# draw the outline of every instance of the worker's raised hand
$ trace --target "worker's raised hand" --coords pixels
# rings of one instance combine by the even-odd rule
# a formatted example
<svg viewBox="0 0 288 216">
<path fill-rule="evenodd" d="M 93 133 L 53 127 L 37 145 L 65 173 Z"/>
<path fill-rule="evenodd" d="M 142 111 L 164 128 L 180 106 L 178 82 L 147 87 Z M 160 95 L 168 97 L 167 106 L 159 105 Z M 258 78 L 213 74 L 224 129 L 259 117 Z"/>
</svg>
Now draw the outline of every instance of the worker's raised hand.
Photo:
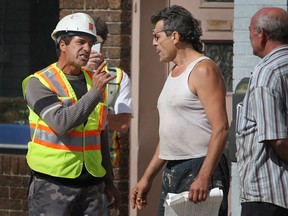
<svg viewBox="0 0 288 216">
<path fill-rule="evenodd" d="M 95 71 L 95 72 L 92 77 L 93 87 L 97 89 L 99 92 L 103 93 L 105 89 L 108 82 L 116 78 L 116 75 L 111 76 L 107 71 L 103 70 L 105 66 L 108 63 L 105 61 L 100 64 L 100 65 Z"/>
</svg>

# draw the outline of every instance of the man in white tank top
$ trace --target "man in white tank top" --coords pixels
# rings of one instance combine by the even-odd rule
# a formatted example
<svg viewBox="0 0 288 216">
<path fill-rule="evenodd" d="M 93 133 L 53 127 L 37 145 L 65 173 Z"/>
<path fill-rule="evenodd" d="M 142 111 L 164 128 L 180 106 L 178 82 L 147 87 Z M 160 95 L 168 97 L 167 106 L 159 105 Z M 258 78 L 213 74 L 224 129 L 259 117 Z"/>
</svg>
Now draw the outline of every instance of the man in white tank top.
<svg viewBox="0 0 288 216">
<path fill-rule="evenodd" d="M 153 32 L 153 43 L 161 62 L 173 62 L 175 65 L 167 79 L 158 100 L 158 107 L 160 119 L 159 135 L 160 139 L 154 155 L 143 176 L 131 191 L 131 204 L 133 208 L 141 209 L 147 205 L 147 195 L 151 187 L 152 182 L 157 173 L 164 167 L 162 182 L 162 190 L 158 215 L 164 215 L 164 203 L 167 193 L 180 193 L 184 191 L 189 191 L 189 201 L 196 203 L 206 201 L 210 188 L 219 187 L 223 190 L 223 201 L 219 210 L 219 215 L 227 216 L 228 203 L 227 198 L 229 187 L 229 170 L 224 151 L 228 134 L 228 122 L 225 97 L 226 90 L 222 75 L 214 62 L 202 54 L 202 44 L 200 38 L 202 31 L 199 22 L 184 7 L 174 5 L 155 12 L 150 21 L 155 25 Z"/>
</svg>

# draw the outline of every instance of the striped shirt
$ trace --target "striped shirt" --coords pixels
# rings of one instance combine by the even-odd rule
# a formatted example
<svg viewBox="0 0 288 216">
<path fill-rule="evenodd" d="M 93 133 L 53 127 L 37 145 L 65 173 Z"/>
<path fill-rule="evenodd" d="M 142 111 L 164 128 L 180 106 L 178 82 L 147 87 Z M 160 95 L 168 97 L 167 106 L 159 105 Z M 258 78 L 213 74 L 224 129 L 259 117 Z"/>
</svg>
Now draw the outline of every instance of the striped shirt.
<svg viewBox="0 0 288 216">
<path fill-rule="evenodd" d="M 237 161 L 240 180 L 241 202 L 264 202 L 271 203 L 288 209 L 288 164 L 278 158 L 275 152 L 269 144 L 265 144 L 266 140 L 288 139 L 288 44 L 275 49 L 261 60 L 259 64 L 255 67 L 249 82 L 248 88 L 242 105 L 238 105 L 236 124 Z"/>
</svg>

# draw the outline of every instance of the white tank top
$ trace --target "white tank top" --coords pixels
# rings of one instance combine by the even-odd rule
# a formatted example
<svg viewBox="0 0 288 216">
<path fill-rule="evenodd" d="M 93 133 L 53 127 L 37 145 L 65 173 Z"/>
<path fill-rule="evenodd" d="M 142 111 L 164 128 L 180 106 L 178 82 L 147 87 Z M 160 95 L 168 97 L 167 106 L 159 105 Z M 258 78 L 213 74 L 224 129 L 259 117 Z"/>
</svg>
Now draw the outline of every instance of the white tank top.
<svg viewBox="0 0 288 216">
<path fill-rule="evenodd" d="M 205 59 L 210 59 L 207 57 L 203 56 L 190 63 L 184 72 L 180 75 L 176 77 L 171 77 L 171 72 L 166 81 L 159 97 L 157 106 L 160 118 L 159 132 L 160 142 L 160 153 L 159 157 L 164 160 L 178 160 L 195 158 L 205 156 L 207 151 L 212 130 L 205 113 L 203 106 L 198 97 L 193 94 L 189 88 L 188 83 L 188 78 L 194 67 L 197 63 Z"/>
</svg>

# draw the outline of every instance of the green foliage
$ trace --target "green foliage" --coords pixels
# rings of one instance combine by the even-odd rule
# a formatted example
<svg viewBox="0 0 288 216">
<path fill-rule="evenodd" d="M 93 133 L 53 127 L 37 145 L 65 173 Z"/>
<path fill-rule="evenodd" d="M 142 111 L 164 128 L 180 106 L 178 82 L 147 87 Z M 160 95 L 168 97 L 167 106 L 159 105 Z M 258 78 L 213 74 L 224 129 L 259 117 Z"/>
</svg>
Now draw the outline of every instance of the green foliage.
<svg viewBox="0 0 288 216">
<path fill-rule="evenodd" d="M 22 124 L 28 123 L 29 109 L 28 111 L 25 100 L 22 98 L 0 98 L 0 123 Z"/>
</svg>

